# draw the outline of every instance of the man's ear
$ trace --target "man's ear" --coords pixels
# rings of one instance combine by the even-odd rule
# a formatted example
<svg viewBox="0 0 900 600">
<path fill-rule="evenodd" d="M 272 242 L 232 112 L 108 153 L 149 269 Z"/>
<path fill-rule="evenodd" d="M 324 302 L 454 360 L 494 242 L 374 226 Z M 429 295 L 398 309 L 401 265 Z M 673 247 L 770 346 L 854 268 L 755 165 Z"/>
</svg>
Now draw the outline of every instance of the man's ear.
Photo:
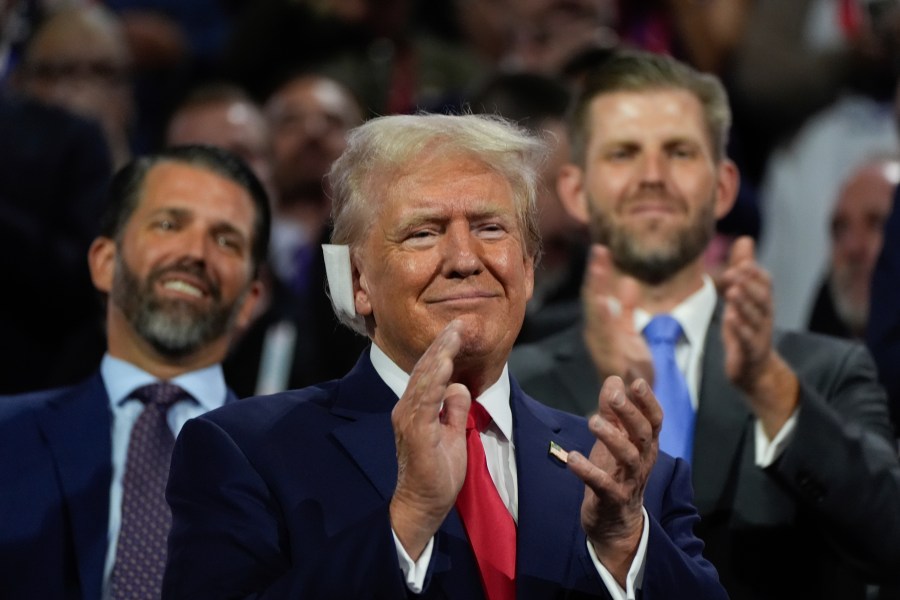
<svg viewBox="0 0 900 600">
<path fill-rule="evenodd" d="M 90 273 L 93 284 L 99 291 L 110 294 L 114 277 L 117 249 L 116 242 L 111 238 L 100 236 L 93 241 L 88 252 L 88 260 Z"/>
<path fill-rule="evenodd" d="M 526 297 L 526 301 L 531 300 L 533 294 L 534 288 L 535 260 L 533 256 L 529 256 L 526 252 L 524 259 L 525 279 L 524 281 Z"/>
<path fill-rule="evenodd" d="M 740 184 L 740 176 L 739 171 L 735 163 L 729 159 L 723 159 L 719 165 L 717 172 L 716 203 L 715 206 L 715 218 L 718 220 L 726 216 L 731 209 L 735 204 Z"/>
<path fill-rule="evenodd" d="M 353 284 L 354 301 L 357 314 L 366 317 L 371 315 L 373 311 L 369 294 L 369 288 L 366 276 L 359 268 L 351 251 L 351 265 Z"/>
<path fill-rule="evenodd" d="M 569 215 L 578 222 L 585 225 L 589 223 L 589 211 L 588 200 L 584 185 L 584 171 L 578 166 L 568 162 L 560 168 L 556 182 L 558 195 L 563 206 Z"/>
<path fill-rule="evenodd" d="M 244 298 L 243 303 L 234 322 L 239 331 L 245 329 L 256 315 L 256 308 L 262 295 L 263 284 L 259 279 L 255 279 L 252 283 Z"/>
</svg>

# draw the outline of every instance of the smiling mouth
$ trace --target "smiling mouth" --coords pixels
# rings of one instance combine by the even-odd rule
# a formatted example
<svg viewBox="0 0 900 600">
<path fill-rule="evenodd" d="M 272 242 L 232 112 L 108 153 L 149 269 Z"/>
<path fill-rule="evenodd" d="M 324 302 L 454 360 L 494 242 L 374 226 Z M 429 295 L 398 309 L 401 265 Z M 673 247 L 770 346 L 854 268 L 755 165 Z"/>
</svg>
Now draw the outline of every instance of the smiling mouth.
<svg viewBox="0 0 900 600">
<path fill-rule="evenodd" d="M 429 300 L 425 301 L 430 304 L 455 303 L 465 304 L 466 303 L 475 303 L 495 298 L 498 295 L 484 292 L 472 293 L 452 295 Z"/>
<path fill-rule="evenodd" d="M 173 279 L 165 282 L 161 285 L 164 289 L 177 292 L 197 298 L 201 298 L 204 296 L 204 292 L 198 287 L 180 279 Z"/>
</svg>

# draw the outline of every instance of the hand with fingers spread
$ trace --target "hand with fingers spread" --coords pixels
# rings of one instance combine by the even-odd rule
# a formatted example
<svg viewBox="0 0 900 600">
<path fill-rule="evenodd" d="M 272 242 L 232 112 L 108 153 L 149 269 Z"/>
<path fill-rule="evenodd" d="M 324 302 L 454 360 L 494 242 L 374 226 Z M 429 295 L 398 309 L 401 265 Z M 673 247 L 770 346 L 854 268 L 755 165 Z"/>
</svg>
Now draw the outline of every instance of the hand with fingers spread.
<svg viewBox="0 0 900 600">
<path fill-rule="evenodd" d="M 628 386 L 617 376 L 606 378 L 599 396 L 599 411 L 589 419 L 589 427 L 597 439 L 588 458 L 574 451 L 569 454 L 568 466 L 586 485 L 580 520 L 599 559 L 622 585 L 636 552 L 643 529 L 643 493 L 658 452 L 658 438 L 662 423 L 662 411 L 649 385 L 642 379 L 637 379 Z"/>
<path fill-rule="evenodd" d="M 755 260 L 753 240 L 747 236 L 736 239 L 733 246 L 728 266 L 722 276 L 725 303 L 722 334 L 725 351 L 725 367 L 728 378 L 748 395 L 752 409 L 768 433 L 772 438 L 796 408 L 799 387 L 795 374 L 772 346 L 773 322 L 773 301 L 770 276 Z"/>
<path fill-rule="evenodd" d="M 468 389 L 463 385 L 450 383 L 454 365 L 453 361 L 460 348 L 460 322 L 452 321 L 436 338 L 417 363 L 411 374 L 407 389 L 394 408 L 391 417 L 397 449 L 398 479 L 390 509 L 392 527 L 409 555 L 415 559 L 420 555 L 451 509 L 462 486 L 466 469 L 465 425 L 471 399 Z"/>
<path fill-rule="evenodd" d="M 581 292 L 584 317 L 584 332 L 585 342 L 597 370 L 600 381 L 611 375 L 623 376 L 629 381 L 641 376 L 652 384 L 653 378 L 652 356 L 641 333 L 635 330 L 633 313 L 637 302 L 637 284 L 632 278 L 622 277 L 615 295 L 612 278 L 613 268 L 609 251 L 605 246 L 594 244 L 591 249 L 585 280 Z M 611 303 L 612 298 L 618 303 L 619 309 L 615 309 Z"/>
</svg>

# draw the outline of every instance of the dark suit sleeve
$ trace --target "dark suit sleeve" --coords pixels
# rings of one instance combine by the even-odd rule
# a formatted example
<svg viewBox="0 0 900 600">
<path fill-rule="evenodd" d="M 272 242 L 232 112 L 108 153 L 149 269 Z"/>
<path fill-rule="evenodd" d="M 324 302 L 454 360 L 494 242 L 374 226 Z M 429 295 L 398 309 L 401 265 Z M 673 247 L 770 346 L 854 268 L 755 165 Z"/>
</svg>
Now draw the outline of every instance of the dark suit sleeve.
<svg viewBox="0 0 900 600">
<path fill-rule="evenodd" d="M 893 422 L 896 429 L 900 432 L 900 284 L 900 209 L 897 204 L 900 200 L 900 187 L 895 189 L 893 210 L 885 226 L 883 247 L 872 276 L 870 303 L 870 312 L 866 342 L 872 353 L 878 368 L 879 378 L 887 390 L 890 403 Z"/>
<path fill-rule="evenodd" d="M 876 577 L 896 572 L 900 564 L 900 467 L 888 415 L 884 389 L 877 383 L 875 366 L 864 346 L 817 338 L 820 342 L 804 351 L 810 359 L 809 364 L 830 365 L 828 370 L 804 371 L 802 363 L 796 367 L 800 381 L 800 407 L 794 436 L 783 454 L 769 470 L 821 523 L 820 530 L 829 534 L 837 550 L 864 572 Z M 831 361 L 814 356 L 819 352 L 833 354 Z"/>
<path fill-rule="evenodd" d="M 277 494 L 230 435 L 213 422 L 202 418 L 189 421 L 178 436 L 166 495 L 173 512 L 173 524 L 169 539 L 169 556 L 163 587 L 163 598 L 201 599 L 206 598 L 405 598 L 407 591 L 398 563 L 386 503 L 367 514 L 354 515 L 352 527 L 328 531 L 321 504 L 309 500 L 287 507 L 277 501 Z"/>
<path fill-rule="evenodd" d="M 693 496 L 690 469 L 686 461 L 660 456 L 656 469 L 645 494 L 645 506 L 650 516 L 650 527 L 643 579 L 639 596 L 643 600 L 688 600 L 701 598 L 705 600 L 728 599 L 727 595 L 720 583 L 714 566 L 702 556 L 703 542 L 692 532 L 700 517 L 692 503 Z M 670 473 L 669 479 L 665 482 L 660 475 Z M 674 467 L 667 466 L 674 463 Z"/>
</svg>

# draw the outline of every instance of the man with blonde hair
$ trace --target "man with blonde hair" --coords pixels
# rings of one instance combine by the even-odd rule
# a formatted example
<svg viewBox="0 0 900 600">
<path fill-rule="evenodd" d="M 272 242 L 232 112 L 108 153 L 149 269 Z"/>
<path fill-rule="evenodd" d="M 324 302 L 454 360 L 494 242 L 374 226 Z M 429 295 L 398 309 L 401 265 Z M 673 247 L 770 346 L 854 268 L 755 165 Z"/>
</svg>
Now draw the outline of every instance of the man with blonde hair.
<svg viewBox="0 0 900 600">
<path fill-rule="evenodd" d="M 866 582 L 894 576 L 900 562 L 900 471 L 884 390 L 877 384 L 873 362 L 863 346 L 821 336 L 774 330 L 771 279 L 755 260 L 753 240 L 741 237 L 734 243 L 719 294 L 704 266 L 703 254 L 714 234 L 715 224 L 734 204 L 738 183 L 737 167 L 724 153 L 731 119 L 727 96 L 721 82 L 669 57 L 647 53 L 620 53 L 587 76 L 570 124 L 575 145 L 574 160 L 560 172 L 560 196 L 573 216 L 589 226 L 593 242 L 582 295 L 581 323 L 532 346 L 517 348 L 509 364 L 527 392 L 548 405 L 587 414 L 604 377 L 637 374 L 651 380 L 665 416 L 659 448 L 691 461 L 697 506 L 703 518 L 696 528 L 732 599 L 862 598 Z"/>
</svg>

